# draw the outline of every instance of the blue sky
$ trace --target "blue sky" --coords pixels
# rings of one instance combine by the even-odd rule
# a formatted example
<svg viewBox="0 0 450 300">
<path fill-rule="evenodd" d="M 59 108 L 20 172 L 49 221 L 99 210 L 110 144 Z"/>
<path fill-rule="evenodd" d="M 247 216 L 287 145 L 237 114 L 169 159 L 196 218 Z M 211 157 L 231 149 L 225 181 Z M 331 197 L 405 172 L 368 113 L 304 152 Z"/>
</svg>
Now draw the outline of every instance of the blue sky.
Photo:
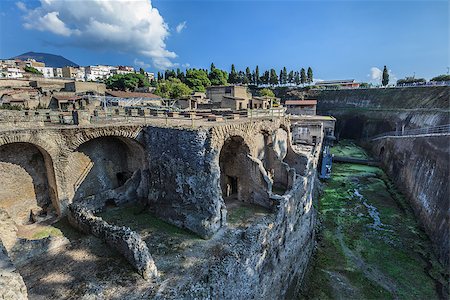
<svg viewBox="0 0 450 300">
<path fill-rule="evenodd" d="M 123 0 L 113 0 L 107 8 L 98 0 L 52 0 L 50 4 L 39 1 L 20 1 L 2 0 L 0 4 L 0 57 L 4 58 L 30 51 L 59 54 L 81 65 L 102 64 L 145 66 L 149 70 L 157 71 L 157 67 L 184 67 L 208 68 L 212 61 L 218 67 L 228 70 L 233 62 L 238 69 L 253 68 L 258 64 L 261 70 L 272 67 L 278 70 L 284 66 L 297 71 L 302 67 L 312 66 L 316 78 L 325 79 L 355 78 L 360 81 L 376 81 L 380 69 L 387 65 L 394 79 L 412 75 L 428 78 L 445 73 L 449 64 L 449 9 L 447 1 L 220 1 L 189 1 L 153 0 L 137 0 L 124 6 Z M 147 32 L 137 30 L 142 26 L 150 28 Z"/>
</svg>

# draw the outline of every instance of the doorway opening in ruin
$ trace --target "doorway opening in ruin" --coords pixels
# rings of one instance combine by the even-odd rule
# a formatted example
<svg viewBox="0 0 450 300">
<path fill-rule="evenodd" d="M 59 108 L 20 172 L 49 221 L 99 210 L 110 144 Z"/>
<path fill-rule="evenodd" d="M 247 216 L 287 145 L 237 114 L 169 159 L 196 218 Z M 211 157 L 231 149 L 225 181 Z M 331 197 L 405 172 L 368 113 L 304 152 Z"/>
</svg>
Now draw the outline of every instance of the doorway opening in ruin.
<svg viewBox="0 0 450 300">
<path fill-rule="evenodd" d="M 133 175 L 137 171 L 141 169 L 145 166 L 145 157 L 143 147 L 136 141 L 130 138 L 111 136 L 94 138 L 82 144 L 72 153 L 70 158 L 72 171 L 69 175 L 68 181 L 73 184 L 73 200 L 78 200 L 123 186 Z"/>
<path fill-rule="evenodd" d="M 224 199 L 232 198 L 241 201 L 248 201 L 249 169 L 250 168 L 249 159 L 247 156 L 250 152 L 242 137 L 234 136 L 226 140 L 220 152 L 219 163 L 221 171 L 220 183 L 222 192 Z"/>
<path fill-rule="evenodd" d="M 52 159 L 48 153 L 40 147 L 30 143 L 17 142 L 0 146 L 0 212 L 3 216 L 3 222 L 10 228 L 2 228 L 6 230 L 0 230 L 0 234 L 6 248 L 10 249 L 15 242 L 17 236 L 23 238 L 33 238 L 40 229 L 56 220 L 59 211 L 57 189 Z"/>
<path fill-rule="evenodd" d="M 226 186 L 225 197 L 233 197 L 233 196 L 237 197 L 238 189 L 238 178 L 236 177 L 226 175 Z"/>
<path fill-rule="evenodd" d="M 382 159 L 384 158 L 384 154 L 385 150 L 384 146 L 382 146 L 379 153 L 379 158 Z"/>
</svg>

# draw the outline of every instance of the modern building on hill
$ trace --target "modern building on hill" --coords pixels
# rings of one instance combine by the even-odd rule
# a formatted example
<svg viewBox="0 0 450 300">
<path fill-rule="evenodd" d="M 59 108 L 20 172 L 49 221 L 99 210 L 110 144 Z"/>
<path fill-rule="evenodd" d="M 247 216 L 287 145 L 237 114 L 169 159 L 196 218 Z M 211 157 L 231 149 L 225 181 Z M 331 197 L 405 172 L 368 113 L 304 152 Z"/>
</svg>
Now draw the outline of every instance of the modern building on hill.
<svg viewBox="0 0 450 300">
<path fill-rule="evenodd" d="M 317 87 L 325 87 L 326 89 L 330 88 L 334 89 L 339 88 L 359 88 L 360 84 L 353 79 L 347 79 L 345 80 L 338 80 L 320 81 L 315 83 L 316 88 Z"/>
<path fill-rule="evenodd" d="M 298 115 L 316 115 L 316 112 L 317 100 L 285 100 L 285 105 L 287 109 L 287 113 L 289 114 Z"/>
<path fill-rule="evenodd" d="M 78 81 L 84 81 L 85 79 L 85 68 L 83 67 L 75 67 L 67 66 L 62 68 L 62 77 L 67 78 L 72 78 Z"/>
<path fill-rule="evenodd" d="M 108 78 L 113 75 L 112 74 L 113 70 L 117 70 L 117 67 L 102 65 L 98 65 L 94 66 L 89 66 L 85 67 L 85 75 L 86 81 L 93 81 L 104 80 Z"/>
<path fill-rule="evenodd" d="M 55 77 L 54 74 L 53 68 L 51 67 L 45 67 L 36 66 L 35 69 L 42 73 L 44 78 L 51 78 Z"/>
<path fill-rule="evenodd" d="M 33 67 L 36 68 L 41 67 L 45 67 L 45 63 L 43 62 L 38 62 L 34 59 L 28 58 L 25 62 L 24 60 L 24 64 L 29 67 Z"/>
<path fill-rule="evenodd" d="M 53 68 L 54 77 L 61 78 L 63 77 L 62 68 Z"/>
<path fill-rule="evenodd" d="M 133 67 L 127 66 L 119 66 L 115 69 L 111 69 L 111 75 L 117 75 L 115 74 L 121 75 L 133 73 L 135 73 L 135 71 Z"/>
<path fill-rule="evenodd" d="M 0 71 L 0 78 L 9 78 L 14 79 L 21 78 L 25 77 L 23 75 L 24 71 L 22 69 L 15 67 L 9 67 L 5 68 L 2 68 Z"/>
</svg>

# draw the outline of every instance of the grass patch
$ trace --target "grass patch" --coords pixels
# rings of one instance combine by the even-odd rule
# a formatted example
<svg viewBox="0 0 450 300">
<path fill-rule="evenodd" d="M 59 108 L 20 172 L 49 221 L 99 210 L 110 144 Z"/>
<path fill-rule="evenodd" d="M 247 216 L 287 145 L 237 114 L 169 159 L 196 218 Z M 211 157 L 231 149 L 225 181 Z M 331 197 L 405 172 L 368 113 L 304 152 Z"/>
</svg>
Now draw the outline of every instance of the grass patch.
<svg viewBox="0 0 450 300">
<path fill-rule="evenodd" d="M 177 227 L 158 218 L 149 212 L 147 211 L 143 211 L 141 207 L 135 206 L 128 206 L 130 207 L 111 208 L 103 212 L 98 214 L 98 216 L 103 218 L 108 223 L 120 226 L 126 226 L 136 231 L 155 232 L 162 232 L 169 235 L 178 236 L 189 236 L 195 238 L 199 238 L 197 235 L 187 230 Z"/>
<path fill-rule="evenodd" d="M 228 210 L 227 219 L 228 223 L 235 225 L 237 224 L 244 223 L 248 222 L 254 219 L 255 216 L 259 216 L 266 215 L 271 212 L 266 208 L 262 207 L 258 205 L 246 203 L 240 203 L 238 207 L 234 207 Z"/>
<path fill-rule="evenodd" d="M 44 226 L 44 227 L 37 229 L 32 235 L 32 239 L 42 239 L 51 236 L 63 236 L 63 233 L 57 228 L 50 226 Z"/>
</svg>

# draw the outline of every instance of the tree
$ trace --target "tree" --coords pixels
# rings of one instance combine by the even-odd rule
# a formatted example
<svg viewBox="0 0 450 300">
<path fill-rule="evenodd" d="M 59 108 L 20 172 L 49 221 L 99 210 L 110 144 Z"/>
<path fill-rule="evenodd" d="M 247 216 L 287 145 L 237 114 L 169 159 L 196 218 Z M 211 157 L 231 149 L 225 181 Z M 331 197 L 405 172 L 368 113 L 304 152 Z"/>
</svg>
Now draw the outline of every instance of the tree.
<svg viewBox="0 0 450 300">
<path fill-rule="evenodd" d="M 209 74 L 209 79 L 211 83 L 211 85 L 227 85 L 228 76 L 227 72 L 216 68 L 214 68 Z"/>
<path fill-rule="evenodd" d="M 437 81 L 435 82 L 444 81 L 450 81 L 450 75 L 446 74 L 442 74 L 444 75 L 440 75 L 435 77 L 430 80 L 431 81 Z"/>
<path fill-rule="evenodd" d="M 161 72 L 158 71 L 157 76 L 157 81 L 163 80 L 163 76 Z"/>
<path fill-rule="evenodd" d="M 255 78 L 254 83 L 257 85 L 259 85 L 260 81 L 259 74 L 259 66 L 257 65 L 255 69 Z"/>
<path fill-rule="evenodd" d="M 281 82 L 283 84 L 287 84 L 288 82 L 288 75 L 286 67 L 283 67 L 282 71 L 282 75 Z"/>
<path fill-rule="evenodd" d="M 205 92 L 207 87 L 211 85 L 211 83 L 205 70 L 204 70 L 191 69 L 186 71 L 186 84 L 195 92 Z"/>
<path fill-rule="evenodd" d="M 270 71 L 269 82 L 271 85 L 277 85 L 278 83 L 278 77 L 276 72 L 275 69 L 271 69 Z"/>
<path fill-rule="evenodd" d="M 187 85 L 183 83 L 177 78 L 169 78 L 171 79 L 159 81 L 156 88 L 156 89 L 154 93 L 164 98 L 173 99 L 178 99 L 183 98 L 189 96 L 192 92 L 192 91 Z"/>
<path fill-rule="evenodd" d="M 177 69 L 177 73 L 176 76 L 179 80 L 180 78 L 180 81 L 184 83 L 186 78 L 185 79 L 185 75 L 184 72 L 179 69 Z"/>
<path fill-rule="evenodd" d="M 264 74 L 261 79 L 263 84 L 269 84 L 270 78 L 270 73 L 268 70 L 264 72 Z"/>
<path fill-rule="evenodd" d="M 252 76 L 251 71 L 249 67 L 247 67 L 245 73 L 245 75 L 247 79 L 247 83 L 250 83 L 254 80 L 252 80 Z"/>
<path fill-rule="evenodd" d="M 259 91 L 259 96 L 264 97 L 275 97 L 275 96 L 274 92 L 270 89 L 269 88 L 265 88 L 260 90 Z"/>
<path fill-rule="evenodd" d="M 231 71 L 229 75 L 228 82 L 232 84 L 234 84 L 238 83 L 238 75 L 235 69 L 235 67 L 233 63 L 231 66 Z"/>
<path fill-rule="evenodd" d="M 292 84 L 293 82 L 294 84 L 294 71 L 291 70 L 288 75 L 288 83 Z"/>
<path fill-rule="evenodd" d="M 139 73 L 130 73 L 128 74 L 116 74 L 106 79 L 106 86 L 108 89 L 117 90 L 127 91 L 131 90 L 131 91 L 139 87 L 146 87 L 151 86 L 146 76 Z"/>
<path fill-rule="evenodd" d="M 311 68 L 312 67 L 308 67 L 307 74 L 307 82 L 311 84 L 313 81 L 313 72 Z"/>
<path fill-rule="evenodd" d="M 302 82 L 300 80 L 300 76 L 299 72 L 296 71 L 294 77 L 294 81 L 296 85 L 298 85 Z"/>
<path fill-rule="evenodd" d="M 282 84 L 283 82 L 283 71 L 281 68 L 279 75 L 279 84 Z"/>
<path fill-rule="evenodd" d="M 384 66 L 382 77 L 382 84 L 383 86 L 387 86 L 389 82 L 389 74 L 386 66 Z"/>
<path fill-rule="evenodd" d="M 214 64 L 215 63 L 211 63 L 210 68 L 210 72 L 214 72 L 212 71 L 217 68 L 215 66 Z"/>
<path fill-rule="evenodd" d="M 140 74 L 145 75 L 145 70 L 142 68 L 140 68 L 139 71 Z"/>
<path fill-rule="evenodd" d="M 300 72 L 300 80 L 301 84 L 305 85 L 303 84 L 305 84 L 307 80 L 306 73 L 304 68 L 302 68 Z"/>
<path fill-rule="evenodd" d="M 426 80 L 423 78 L 415 78 L 414 76 L 412 77 L 407 77 L 404 79 L 402 79 L 398 80 L 396 84 L 398 85 L 409 84 L 421 84 L 426 83 Z"/>
</svg>

